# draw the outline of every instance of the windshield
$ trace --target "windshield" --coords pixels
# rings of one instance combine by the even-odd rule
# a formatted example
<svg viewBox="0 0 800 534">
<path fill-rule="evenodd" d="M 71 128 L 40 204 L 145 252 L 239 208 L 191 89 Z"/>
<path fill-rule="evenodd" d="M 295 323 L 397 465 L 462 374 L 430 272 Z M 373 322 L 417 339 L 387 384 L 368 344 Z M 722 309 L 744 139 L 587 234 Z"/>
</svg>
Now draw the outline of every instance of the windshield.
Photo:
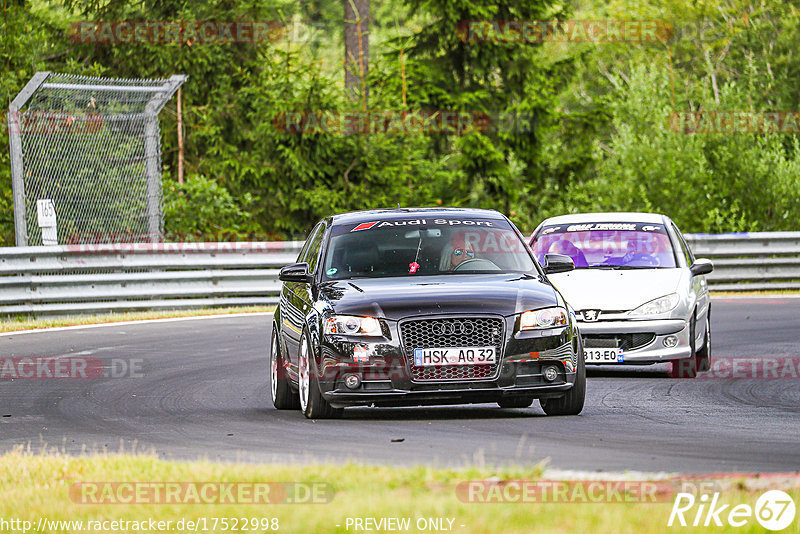
<svg viewBox="0 0 800 534">
<path fill-rule="evenodd" d="M 676 268 L 676 262 L 671 241 L 663 224 L 603 222 L 593 223 L 544 226 L 535 236 L 531 247 L 538 260 L 542 262 L 545 254 L 550 253 L 564 254 L 573 259 L 576 269 L 587 268 L 625 269 L 648 268 Z"/>
<path fill-rule="evenodd" d="M 470 273 L 537 272 L 534 263 L 523 242 L 506 220 L 466 218 L 462 217 L 447 218 L 419 218 L 379 220 L 362 223 L 334 226 L 324 263 L 324 280 L 337 280 L 364 277 L 374 278 L 408 276 L 461 274 Z"/>
</svg>

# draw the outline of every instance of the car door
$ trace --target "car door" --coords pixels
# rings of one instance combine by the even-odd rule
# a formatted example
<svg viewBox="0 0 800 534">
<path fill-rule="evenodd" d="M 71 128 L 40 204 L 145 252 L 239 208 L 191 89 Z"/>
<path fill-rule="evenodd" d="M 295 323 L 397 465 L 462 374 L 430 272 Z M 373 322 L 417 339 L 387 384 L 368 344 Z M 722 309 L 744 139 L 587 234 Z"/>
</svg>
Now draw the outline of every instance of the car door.
<svg viewBox="0 0 800 534">
<path fill-rule="evenodd" d="M 292 373 L 296 375 L 300 339 L 306 316 L 313 306 L 312 284 L 299 282 L 285 282 L 283 288 L 281 296 L 281 303 L 283 311 L 281 319 L 282 323 L 281 328 L 287 348 L 287 362 Z M 309 235 L 297 261 L 308 263 L 310 274 L 316 274 L 321 246 L 325 232 L 325 222 L 319 222 Z"/>
</svg>

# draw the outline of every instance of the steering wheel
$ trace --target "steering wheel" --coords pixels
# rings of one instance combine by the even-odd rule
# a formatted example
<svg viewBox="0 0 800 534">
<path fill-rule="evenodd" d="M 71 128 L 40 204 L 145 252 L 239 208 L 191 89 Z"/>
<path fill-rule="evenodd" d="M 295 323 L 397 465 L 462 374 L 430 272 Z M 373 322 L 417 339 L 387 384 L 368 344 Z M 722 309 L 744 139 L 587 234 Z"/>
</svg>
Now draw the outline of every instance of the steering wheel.
<svg viewBox="0 0 800 534">
<path fill-rule="evenodd" d="M 659 260 L 655 257 L 649 254 L 645 253 L 639 253 L 634 255 L 630 262 L 627 263 L 635 262 L 646 265 L 644 266 L 658 267 L 660 264 Z"/>
<path fill-rule="evenodd" d="M 472 258 L 464 261 L 457 265 L 453 270 L 453 272 L 462 271 L 468 271 L 501 270 L 498 266 L 489 260 L 481 258 Z"/>
</svg>

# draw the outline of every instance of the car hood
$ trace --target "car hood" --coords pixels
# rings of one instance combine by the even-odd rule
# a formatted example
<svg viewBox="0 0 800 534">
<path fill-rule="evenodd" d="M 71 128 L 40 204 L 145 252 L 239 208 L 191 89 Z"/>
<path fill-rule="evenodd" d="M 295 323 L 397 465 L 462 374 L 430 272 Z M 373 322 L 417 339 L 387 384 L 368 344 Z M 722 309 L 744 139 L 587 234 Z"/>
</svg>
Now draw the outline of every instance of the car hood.
<svg viewBox="0 0 800 534">
<path fill-rule="evenodd" d="M 548 277 L 570 305 L 576 310 L 592 309 L 622 311 L 632 310 L 649 301 L 676 291 L 684 274 L 684 269 L 676 268 L 664 268 L 662 269 L 614 270 L 592 269 L 577 269 L 569 272 L 549 275 Z"/>
<path fill-rule="evenodd" d="M 437 314 L 476 314 L 487 313 L 507 316 L 528 310 L 557 305 L 558 297 L 552 286 L 545 283 L 537 276 L 514 274 L 467 274 L 404 278 L 357 279 L 323 283 L 320 287 L 320 296 L 331 304 L 335 313 L 344 314 L 382 317 L 393 320 L 411 316 Z"/>
</svg>

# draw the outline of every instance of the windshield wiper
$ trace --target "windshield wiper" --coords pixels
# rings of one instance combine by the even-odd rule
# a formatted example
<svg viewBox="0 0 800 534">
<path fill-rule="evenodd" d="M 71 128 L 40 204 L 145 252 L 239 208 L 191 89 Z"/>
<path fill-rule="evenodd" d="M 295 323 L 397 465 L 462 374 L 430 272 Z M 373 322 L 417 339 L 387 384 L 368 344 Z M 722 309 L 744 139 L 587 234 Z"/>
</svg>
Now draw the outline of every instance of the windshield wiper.
<svg viewBox="0 0 800 534">
<path fill-rule="evenodd" d="M 587 268 L 601 269 L 606 270 L 628 270 L 645 269 L 658 268 L 655 266 L 640 266 L 618 265 L 595 265 Z"/>
</svg>

